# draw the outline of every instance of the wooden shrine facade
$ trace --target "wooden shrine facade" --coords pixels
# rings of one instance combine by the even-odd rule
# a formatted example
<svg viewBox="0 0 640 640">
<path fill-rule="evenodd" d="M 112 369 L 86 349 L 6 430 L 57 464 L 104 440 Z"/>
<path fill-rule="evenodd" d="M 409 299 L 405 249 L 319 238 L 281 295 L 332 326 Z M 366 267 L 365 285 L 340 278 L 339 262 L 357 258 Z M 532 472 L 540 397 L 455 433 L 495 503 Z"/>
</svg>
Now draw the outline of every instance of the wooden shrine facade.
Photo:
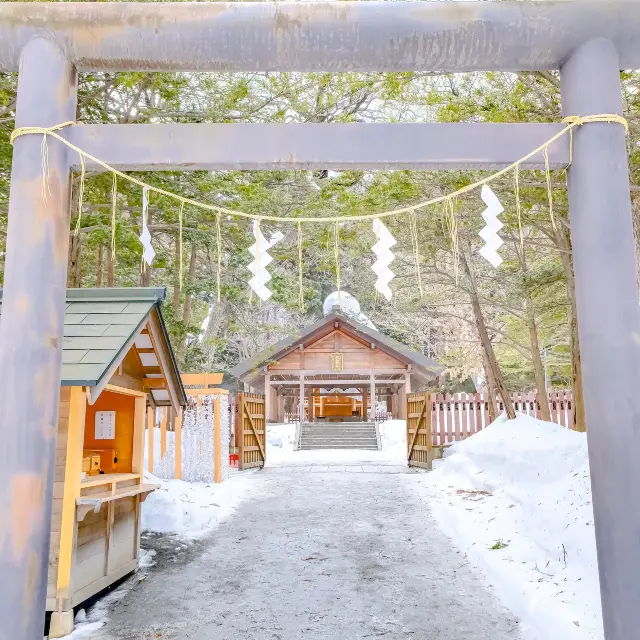
<svg viewBox="0 0 640 640">
<path fill-rule="evenodd" d="M 396 418 L 406 418 L 406 396 L 412 389 L 423 388 L 440 375 L 442 369 L 437 363 L 374 329 L 335 310 L 318 322 L 299 333 L 288 337 L 257 355 L 237 365 L 231 372 L 250 389 L 265 393 L 265 413 L 268 422 L 283 422 L 286 414 L 294 413 L 301 421 L 357 421 L 375 418 L 375 399 L 387 401 L 387 410 Z"/>
</svg>

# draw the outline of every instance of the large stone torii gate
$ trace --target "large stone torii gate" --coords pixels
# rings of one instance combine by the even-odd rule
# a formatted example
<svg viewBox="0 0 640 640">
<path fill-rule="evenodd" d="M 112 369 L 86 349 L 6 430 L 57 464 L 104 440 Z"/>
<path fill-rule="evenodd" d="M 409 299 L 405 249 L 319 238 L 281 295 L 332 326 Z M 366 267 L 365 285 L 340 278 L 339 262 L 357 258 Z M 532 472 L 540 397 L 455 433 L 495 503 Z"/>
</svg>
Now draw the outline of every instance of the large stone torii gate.
<svg viewBox="0 0 640 640">
<path fill-rule="evenodd" d="M 578 2 L 387 3 L 365 2 L 282 4 L 161 4 L 5 3 L 0 6 L 0 71 L 19 71 L 16 126 L 52 126 L 76 118 L 76 71 L 102 70 L 279 71 L 454 71 L 560 69 L 564 115 L 622 114 L 619 68 L 640 68 L 640 3 L 629 0 L 582 0 Z M 61 143 L 49 138 L 48 198 L 42 199 L 41 135 L 17 138 L 13 155 L 2 321 L 0 327 L 0 574 L 4 589 L 0 603 L 1 637 L 24 640 L 40 637 L 44 610 L 69 228 L 70 171 L 79 159 Z M 606 640 L 630 640 L 640 626 L 640 467 L 635 459 L 640 448 L 640 321 L 624 128 L 616 123 L 589 123 L 574 132 L 573 161 L 567 173 L 596 531 Z M 63 131 L 64 137 L 119 169 L 444 168 L 497 168 L 516 160 L 560 129 L 556 124 L 368 124 L 346 125 L 283 124 L 169 125 L 73 125 Z M 563 167 L 570 161 L 567 135 L 550 148 L 551 167 Z M 541 166 L 540 156 L 524 166 Z M 616 404 L 599 401 L 615 396 Z"/>
</svg>

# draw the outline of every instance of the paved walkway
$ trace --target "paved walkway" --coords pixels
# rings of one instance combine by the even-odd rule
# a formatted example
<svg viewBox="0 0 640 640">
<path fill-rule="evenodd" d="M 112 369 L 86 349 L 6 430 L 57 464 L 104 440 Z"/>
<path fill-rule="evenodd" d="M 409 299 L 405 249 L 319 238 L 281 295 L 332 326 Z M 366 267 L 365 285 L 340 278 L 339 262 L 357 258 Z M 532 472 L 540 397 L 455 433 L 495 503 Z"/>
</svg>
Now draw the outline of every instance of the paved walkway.
<svg viewBox="0 0 640 640">
<path fill-rule="evenodd" d="M 310 468 L 272 467 L 253 474 L 254 496 L 210 537 L 178 552 L 175 540 L 159 537 L 144 543 L 158 548 L 158 565 L 111 612 L 107 626 L 92 636 L 92 640 L 150 640 L 345 640 L 370 638 L 428 640 L 521 640 L 517 621 L 500 605 L 462 555 L 454 550 L 416 495 L 417 473 L 393 464 L 323 464 Z"/>
</svg>

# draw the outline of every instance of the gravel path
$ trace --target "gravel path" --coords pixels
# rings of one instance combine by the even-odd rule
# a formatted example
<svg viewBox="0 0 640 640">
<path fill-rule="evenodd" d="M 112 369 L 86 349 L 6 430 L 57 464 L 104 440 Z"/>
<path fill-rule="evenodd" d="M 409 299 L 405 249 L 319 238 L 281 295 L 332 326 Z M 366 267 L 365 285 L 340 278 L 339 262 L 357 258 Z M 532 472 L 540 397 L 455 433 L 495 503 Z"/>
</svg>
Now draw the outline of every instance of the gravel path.
<svg viewBox="0 0 640 640">
<path fill-rule="evenodd" d="M 176 541 L 156 538 L 158 564 L 109 614 L 109 623 L 92 638 L 115 640 L 272 640 L 343 640 L 368 638 L 430 640 L 520 640 L 518 622 L 500 605 L 462 555 L 456 551 L 412 493 L 414 474 L 361 468 L 359 474 L 327 469 L 275 468 L 253 474 L 255 495 L 211 536 L 175 555 Z M 147 539 L 144 546 L 153 546 L 153 539 Z"/>
</svg>

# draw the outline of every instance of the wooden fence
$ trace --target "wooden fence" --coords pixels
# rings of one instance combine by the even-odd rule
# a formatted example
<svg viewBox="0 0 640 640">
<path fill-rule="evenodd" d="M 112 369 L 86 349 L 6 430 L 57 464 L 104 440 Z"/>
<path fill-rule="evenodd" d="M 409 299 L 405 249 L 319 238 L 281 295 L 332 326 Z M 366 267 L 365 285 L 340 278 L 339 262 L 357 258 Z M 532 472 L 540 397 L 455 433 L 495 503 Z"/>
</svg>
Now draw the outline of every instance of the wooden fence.
<svg viewBox="0 0 640 640">
<path fill-rule="evenodd" d="M 486 395 L 480 394 L 457 393 L 459 394 L 432 394 L 432 417 L 431 421 L 434 445 L 439 446 L 465 439 L 484 428 L 490 424 L 489 405 Z M 573 428 L 574 420 L 572 395 L 570 391 L 555 391 L 549 393 L 549 402 L 552 421 L 564 427 Z M 515 410 L 539 419 L 541 418 L 540 408 L 536 393 L 516 393 L 512 395 Z M 500 413 L 504 410 L 503 403 L 499 400 L 496 404 Z"/>
</svg>

